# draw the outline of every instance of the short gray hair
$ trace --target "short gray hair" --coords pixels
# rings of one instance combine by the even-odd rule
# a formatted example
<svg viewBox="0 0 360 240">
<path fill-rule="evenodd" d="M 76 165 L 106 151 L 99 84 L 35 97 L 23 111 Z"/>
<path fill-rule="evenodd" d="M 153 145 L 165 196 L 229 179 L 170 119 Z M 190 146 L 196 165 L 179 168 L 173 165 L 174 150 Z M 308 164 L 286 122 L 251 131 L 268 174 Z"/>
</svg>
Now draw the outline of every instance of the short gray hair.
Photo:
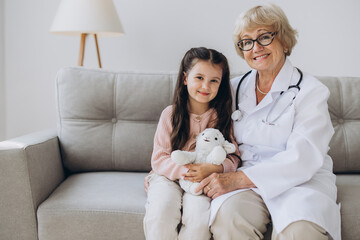
<svg viewBox="0 0 360 240">
<path fill-rule="evenodd" d="M 244 53 L 238 48 L 237 44 L 240 39 L 241 41 L 241 35 L 244 30 L 247 29 L 251 30 L 263 26 L 268 26 L 272 27 L 277 34 L 279 41 L 287 47 L 286 55 L 290 56 L 293 48 L 297 42 L 296 38 L 297 34 L 296 30 L 292 28 L 283 10 L 278 6 L 274 4 L 269 4 L 271 5 L 256 6 L 252 8 L 245 12 L 241 13 L 237 19 L 235 24 L 235 28 L 233 34 L 233 40 L 237 53 L 244 59 Z"/>
</svg>

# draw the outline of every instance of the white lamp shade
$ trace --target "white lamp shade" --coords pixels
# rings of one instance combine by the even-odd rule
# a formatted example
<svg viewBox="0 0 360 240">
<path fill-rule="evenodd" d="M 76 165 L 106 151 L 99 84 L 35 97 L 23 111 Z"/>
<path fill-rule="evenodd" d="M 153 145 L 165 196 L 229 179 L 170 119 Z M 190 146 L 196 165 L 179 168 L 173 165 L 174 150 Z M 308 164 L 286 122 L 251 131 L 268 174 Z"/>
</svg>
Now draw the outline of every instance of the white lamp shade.
<svg viewBox="0 0 360 240">
<path fill-rule="evenodd" d="M 84 33 L 97 34 L 103 36 L 109 36 L 124 35 L 124 31 L 112 0 L 61 0 L 58 10 L 50 30 L 50 33 L 70 35 L 77 35 Z"/>
</svg>

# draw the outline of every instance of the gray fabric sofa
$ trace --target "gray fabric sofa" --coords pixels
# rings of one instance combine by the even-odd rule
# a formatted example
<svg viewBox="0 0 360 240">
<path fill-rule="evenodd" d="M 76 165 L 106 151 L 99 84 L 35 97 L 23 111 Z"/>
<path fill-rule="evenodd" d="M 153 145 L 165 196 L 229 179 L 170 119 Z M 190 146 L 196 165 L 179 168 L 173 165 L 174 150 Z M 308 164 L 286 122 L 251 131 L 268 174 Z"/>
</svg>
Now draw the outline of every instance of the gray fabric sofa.
<svg viewBox="0 0 360 240">
<path fill-rule="evenodd" d="M 157 73 L 115 72 L 78 68 L 64 68 L 59 71 L 56 81 L 58 120 L 58 130 L 40 132 L 5 141 L 0 143 L 0 239 L 8 240 L 13 239 L 67 240 L 94 239 L 144 239 L 142 223 L 146 195 L 143 189 L 143 180 L 150 168 L 150 158 L 152 150 L 153 138 L 161 111 L 171 102 L 176 77 L 176 73 Z M 334 161 L 334 171 L 337 175 L 338 199 L 341 203 L 342 227 L 342 239 L 349 240 L 360 239 L 360 94 L 360 78 L 319 77 L 330 89 L 329 109 L 336 133 L 331 142 L 330 154 Z M 268 233 L 265 239 L 270 239 Z"/>
</svg>

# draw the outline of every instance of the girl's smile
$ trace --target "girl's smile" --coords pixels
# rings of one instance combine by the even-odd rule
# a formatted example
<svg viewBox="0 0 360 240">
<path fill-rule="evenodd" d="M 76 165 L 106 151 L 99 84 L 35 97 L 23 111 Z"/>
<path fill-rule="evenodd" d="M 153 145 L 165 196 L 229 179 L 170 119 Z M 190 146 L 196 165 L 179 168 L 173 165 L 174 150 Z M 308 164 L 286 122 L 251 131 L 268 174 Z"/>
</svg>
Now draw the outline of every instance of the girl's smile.
<svg viewBox="0 0 360 240">
<path fill-rule="evenodd" d="M 209 109 L 209 104 L 216 96 L 218 92 L 221 81 L 222 75 L 222 69 L 220 65 L 215 65 L 208 61 L 198 60 L 188 73 L 185 73 L 184 85 L 187 85 L 187 89 L 189 96 L 189 105 L 191 113 L 201 114 L 205 112 Z"/>
<path fill-rule="evenodd" d="M 211 93 L 203 92 L 199 91 L 200 94 L 206 96 L 207 96 Z"/>
</svg>

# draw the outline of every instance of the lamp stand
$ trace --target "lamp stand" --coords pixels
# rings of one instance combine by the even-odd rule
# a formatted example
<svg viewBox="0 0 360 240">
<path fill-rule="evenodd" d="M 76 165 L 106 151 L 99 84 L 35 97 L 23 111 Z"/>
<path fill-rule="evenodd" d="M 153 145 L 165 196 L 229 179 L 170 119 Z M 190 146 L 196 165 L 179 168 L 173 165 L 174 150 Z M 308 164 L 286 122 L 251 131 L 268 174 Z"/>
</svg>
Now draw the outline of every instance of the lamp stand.
<svg viewBox="0 0 360 240">
<path fill-rule="evenodd" d="M 78 63 L 79 66 L 83 66 L 84 55 L 85 49 L 85 43 L 87 34 L 86 33 L 82 33 L 81 36 L 80 49 Z M 97 38 L 97 34 L 94 34 L 94 36 L 96 48 L 98 60 L 99 68 L 102 68 L 100 56 L 100 53 Z"/>
<path fill-rule="evenodd" d="M 81 36 L 80 49 L 78 63 L 79 66 L 83 66 L 84 53 L 85 47 L 85 43 L 86 35 L 88 34 L 82 33 Z"/>
<path fill-rule="evenodd" d="M 99 68 L 102 68 L 100 56 L 99 48 L 97 38 L 97 34 L 94 34 L 95 43 L 96 47 L 98 60 Z"/>
</svg>

